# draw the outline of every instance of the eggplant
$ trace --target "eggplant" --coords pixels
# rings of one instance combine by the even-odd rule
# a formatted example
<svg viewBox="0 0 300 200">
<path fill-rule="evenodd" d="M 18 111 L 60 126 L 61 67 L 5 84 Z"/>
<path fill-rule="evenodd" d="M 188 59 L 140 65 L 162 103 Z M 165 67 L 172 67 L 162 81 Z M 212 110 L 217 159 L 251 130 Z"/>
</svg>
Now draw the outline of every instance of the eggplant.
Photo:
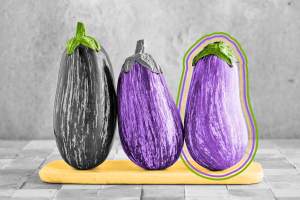
<svg viewBox="0 0 300 200">
<path fill-rule="evenodd" d="M 187 100 L 184 123 L 185 141 L 189 152 L 192 158 L 200 165 L 211 170 L 224 170 L 231 167 L 240 161 L 245 153 L 248 142 L 248 132 L 241 104 L 239 89 L 239 79 L 238 70 L 235 57 L 232 49 L 223 42 L 216 42 L 207 45 L 199 54 L 194 57 L 193 62 L 194 67 Z"/>
<path fill-rule="evenodd" d="M 117 108 L 117 101 L 112 66 L 106 51 L 98 43 L 94 38 L 86 35 L 84 25 L 78 21 L 76 36 L 67 42 L 67 47 L 62 56 L 58 78 L 53 117 L 54 133 L 58 149 L 64 161 L 74 168 L 84 170 L 93 168 L 101 164 L 106 158 L 110 150 L 116 126 Z"/>
<path fill-rule="evenodd" d="M 138 40 L 135 55 L 126 59 L 122 67 L 121 73 L 119 77 L 117 89 L 118 105 L 118 115 L 119 133 L 122 146 L 129 159 L 142 168 L 150 170 L 155 170 L 164 169 L 172 165 L 178 158 L 182 149 L 184 140 L 183 127 L 179 112 L 169 91 L 160 66 L 158 65 L 150 54 L 144 53 L 144 40 Z"/>
</svg>

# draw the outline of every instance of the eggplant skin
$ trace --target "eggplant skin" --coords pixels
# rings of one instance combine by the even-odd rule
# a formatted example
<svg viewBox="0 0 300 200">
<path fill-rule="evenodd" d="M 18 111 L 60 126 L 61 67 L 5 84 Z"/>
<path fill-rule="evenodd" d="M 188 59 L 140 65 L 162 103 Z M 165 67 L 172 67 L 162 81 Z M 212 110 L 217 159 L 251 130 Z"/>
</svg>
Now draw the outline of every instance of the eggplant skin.
<svg viewBox="0 0 300 200">
<path fill-rule="evenodd" d="M 91 169 L 101 164 L 106 158 L 110 150 L 113 137 L 115 132 L 117 113 L 117 101 L 114 83 L 114 79 L 111 64 L 106 52 L 103 48 L 98 52 L 81 45 L 75 49 L 74 54 L 68 55 L 64 52 L 60 68 L 56 93 L 53 119 L 54 133 L 59 151 L 62 157 L 68 164 L 77 169 Z"/>
<path fill-rule="evenodd" d="M 119 133 L 122 146 L 129 159 L 139 166 L 145 169 L 152 170 L 164 169 L 172 165 L 178 159 L 182 149 L 184 140 L 183 127 L 178 110 L 166 86 L 165 80 L 162 74 L 152 72 L 151 70 L 136 62 L 128 72 L 121 72 L 119 77 L 117 90 L 118 100 Z"/>
<path fill-rule="evenodd" d="M 224 170 L 238 163 L 242 158 L 245 152 L 248 142 L 248 133 L 245 119 L 242 110 L 239 92 L 239 79 L 237 66 L 229 67 L 227 63 L 214 55 L 210 55 L 202 58 L 196 65 L 193 72 L 187 100 L 184 123 L 185 139 L 187 147 L 191 156 L 198 164 L 211 170 Z"/>
</svg>

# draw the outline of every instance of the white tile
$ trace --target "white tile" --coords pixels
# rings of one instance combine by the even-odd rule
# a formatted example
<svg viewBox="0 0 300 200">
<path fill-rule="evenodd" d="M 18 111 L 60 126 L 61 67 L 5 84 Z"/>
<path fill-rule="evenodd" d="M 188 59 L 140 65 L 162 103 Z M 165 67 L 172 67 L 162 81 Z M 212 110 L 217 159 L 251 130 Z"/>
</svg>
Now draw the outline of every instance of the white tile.
<svg viewBox="0 0 300 200">
<path fill-rule="evenodd" d="M 296 175 L 300 173 L 297 169 L 293 168 L 289 169 L 264 169 L 264 173 L 266 176 L 273 175 Z"/>
<path fill-rule="evenodd" d="M 53 197 L 57 192 L 57 190 L 53 189 L 20 189 L 15 191 L 12 196 L 13 198 L 22 197 L 24 198 L 29 197 L 34 197 L 49 198 L 49 199 Z"/>
<path fill-rule="evenodd" d="M 14 159 L 0 159 L 0 169 L 5 169 L 5 167 L 11 163 Z"/>
<path fill-rule="evenodd" d="M 273 200 L 275 199 L 271 190 L 269 189 L 257 189 L 253 190 L 241 189 L 237 189 L 235 190 L 230 190 L 230 197 L 231 195 L 232 199 L 245 200 L 243 199 L 260 200 Z"/>
<path fill-rule="evenodd" d="M 0 197 L 8 197 L 12 195 L 15 191 L 14 189 L 0 189 Z"/>
<path fill-rule="evenodd" d="M 142 185 L 101 185 L 101 188 L 104 189 L 141 189 L 142 187 Z"/>
<path fill-rule="evenodd" d="M 186 185 L 142 185 L 142 188 L 145 190 L 151 189 L 152 190 L 184 190 L 185 186 Z"/>
<path fill-rule="evenodd" d="M 257 154 L 270 154 L 274 155 L 275 154 L 279 154 L 280 156 L 281 152 L 280 153 L 279 149 L 275 148 L 258 148 L 256 155 Z"/>
<path fill-rule="evenodd" d="M 283 154 L 287 156 L 292 155 L 296 155 L 300 156 L 300 147 L 298 148 L 289 148 L 279 149 L 279 151 Z"/>
<path fill-rule="evenodd" d="M 185 196 L 188 197 L 222 197 L 226 196 L 225 197 L 229 196 L 229 192 L 226 187 L 225 184 L 223 189 L 223 187 L 217 188 L 211 187 L 210 189 L 206 189 L 210 187 L 203 186 L 205 187 L 198 186 L 200 187 L 186 186 L 185 189 Z"/>
<path fill-rule="evenodd" d="M 154 199 L 175 200 L 183 200 L 185 196 L 184 191 L 185 190 L 164 190 L 148 189 L 150 190 L 147 189 L 143 190 L 142 191 L 142 199 Z"/>
<path fill-rule="evenodd" d="M 300 189 L 296 190 L 298 189 L 282 189 L 280 190 L 272 190 L 274 194 L 277 198 L 288 197 L 296 198 L 296 197 L 300 199 Z"/>
<path fill-rule="evenodd" d="M 274 142 L 279 149 L 298 149 L 300 145 L 300 140 L 298 139 L 281 139 L 277 140 L 274 140 Z"/>
<path fill-rule="evenodd" d="M 273 191 L 278 190 L 300 190 L 300 183 L 288 182 L 270 182 L 269 184 L 271 188 Z"/>
<path fill-rule="evenodd" d="M 38 169 L 44 160 L 45 159 L 39 158 L 18 158 L 8 164 L 5 168 L 6 169 L 23 169 L 27 170 L 34 169 Z"/>
<path fill-rule="evenodd" d="M 231 196 L 229 195 L 225 195 L 227 196 L 211 196 L 205 197 L 201 196 L 197 197 L 195 196 L 185 196 L 185 198 L 183 199 L 188 200 L 233 200 Z M 241 200 L 241 199 L 239 199 L 237 200 Z M 242 200 L 245 200 L 243 198 Z"/>
<path fill-rule="evenodd" d="M 243 189 L 247 190 L 252 189 L 269 189 L 270 187 L 266 182 L 262 182 L 257 184 L 243 185 L 227 185 L 227 188 L 230 190 L 239 189 Z"/>
<path fill-rule="evenodd" d="M 99 196 L 97 196 L 99 190 L 86 189 L 68 189 L 64 190 L 59 190 L 56 195 L 55 198 L 55 200 L 99 200 Z"/>
<path fill-rule="evenodd" d="M 105 188 L 107 189 L 102 189 L 98 191 L 98 198 L 96 199 L 103 200 L 140 200 L 141 194 L 141 189 L 115 189 Z"/>
<path fill-rule="evenodd" d="M 285 174 L 283 175 L 271 175 L 267 176 L 268 183 L 269 182 L 285 182 L 296 183 L 300 183 L 300 174 L 292 175 Z"/>
<path fill-rule="evenodd" d="M 56 146 L 56 144 L 54 140 L 34 140 L 30 141 L 23 149 L 25 150 L 38 149 L 40 150 L 41 149 L 54 149 Z"/>
<path fill-rule="evenodd" d="M 72 184 L 65 184 L 67 185 L 63 185 L 61 189 L 66 189 L 64 190 L 69 189 L 88 189 L 95 190 L 100 189 L 103 187 L 100 185 L 88 185 Z"/>
<path fill-rule="evenodd" d="M 185 190 L 187 191 L 202 190 L 227 190 L 227 189 L 226 185 L 185 185 Z"/>
</svg>

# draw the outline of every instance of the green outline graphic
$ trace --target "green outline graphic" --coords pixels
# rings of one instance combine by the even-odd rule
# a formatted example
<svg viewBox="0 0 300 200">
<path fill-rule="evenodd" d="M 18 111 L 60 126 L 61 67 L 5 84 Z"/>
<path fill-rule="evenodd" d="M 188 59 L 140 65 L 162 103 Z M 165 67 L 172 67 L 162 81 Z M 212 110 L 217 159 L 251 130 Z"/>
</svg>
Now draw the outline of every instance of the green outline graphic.
<svg viewBox="0 0 300 200">
<path fill-rule="evenodd" d="M 182 85 L 186 69 L 185 62 L 188 55 L 193 48 L 199 43 L 203 40 L 209 37 L 216 35 L 223 35 L 228 37 L 235 42 L 242 54 L 245 59 L 245 73 L 246 83 L 245 81 L 246 87 L 246 99 L 247 97 L 245 104 L 248 108 L 250 112 L 250 116 L 248 117 L 251 117 L 255 128 L 255 145 L 253 154 L 251 158 L 245 166 L 237 172 L 229 176 L 220 178 L 214 178 L 205 176 L 194 171 L 184 159 L 182 155 L 180 155 L 180 157 L 183 162 L 188 169 L 193 173 L 203 178 L 205 178 L 211 180 L 218 180 L 216 181 L 229 179 L 231 178 L 238 175 L 248 168 L 249 166 L 253 161 L 256 155 L 258 147 L 259 141 L 258 132 L 258 128 L 255 116 L 253 110 L 250 98 L 249 86 L 248 69 L 248 60 L 247 56 L 245 52 L 238 41 L 229 34 L 225 32 L 213 32 L 213 33 L 205 35 L 199 39 L 194 43 L 192 45 L 185 53 L 182 61 L 182 65 L 183 67 L 179 84 L 179 86 L 177 94 L 176 102 L 177 108 L 179 103 L 180 95 L 182 89 Z"/>
</svg>

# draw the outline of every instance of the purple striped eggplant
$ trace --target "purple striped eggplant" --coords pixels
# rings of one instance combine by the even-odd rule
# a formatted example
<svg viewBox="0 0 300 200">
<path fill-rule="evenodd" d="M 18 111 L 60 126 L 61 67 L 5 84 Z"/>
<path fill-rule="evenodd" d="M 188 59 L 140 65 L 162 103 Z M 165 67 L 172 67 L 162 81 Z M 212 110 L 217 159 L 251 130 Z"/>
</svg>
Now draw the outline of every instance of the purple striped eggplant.
<svg viewBox="0 0 300 200">
<path fill-rule="evenodd" d="M 178 158 L 181 152 L 184 140 L 183 131 L 183 127 L 178 110 L 173 99 L 168 89 L 160 67 L 154 60 L 151 55 L 144 53 L 144 40 L 137 41 L 136 54 L 126 59 L 121 71 L 118 82 L 117 92 L 118 96 L 118 101 L 119 131 L 122 147 L 129 158 L 136 164 L 144 169 L 153 170 L 163 169 L 172 165 Z"/>
<path fill-rule="evenodd" d="M 91 169 L 101 164 L 106 158 L 110 150 L 113 137 L 116 125 L 117 109 L 117 101 L 114 83 L 113 72 L 109 58 L 103 47 L 100 47 L 96 40 L 89 36 L 85 35 L 84 25 L 80 21 L 77 25 L 77 32 L 75 37 L 68 41 L 66 50 L 63 54 L 61 62 L 56 93 L 54 109 L 54 133 L 59 151 L 63 159 L 71 166 L 77 169 Z"/>
<path fill-rule="evenodd" d="M 224 42 L 216 42 L 206 46 L 193 60 L 194 69 L 189 90 L 185 114 L 184 127 L 186 144 L 192 158 L 200 165 L 214 171 L 227 169 L 240 161 L 244 155 L 248 140 L 248 133 L 246 123 L 242 109 L 239 91 L 239 79 L 238 70 L 233 52 Z"/>
</svg>

